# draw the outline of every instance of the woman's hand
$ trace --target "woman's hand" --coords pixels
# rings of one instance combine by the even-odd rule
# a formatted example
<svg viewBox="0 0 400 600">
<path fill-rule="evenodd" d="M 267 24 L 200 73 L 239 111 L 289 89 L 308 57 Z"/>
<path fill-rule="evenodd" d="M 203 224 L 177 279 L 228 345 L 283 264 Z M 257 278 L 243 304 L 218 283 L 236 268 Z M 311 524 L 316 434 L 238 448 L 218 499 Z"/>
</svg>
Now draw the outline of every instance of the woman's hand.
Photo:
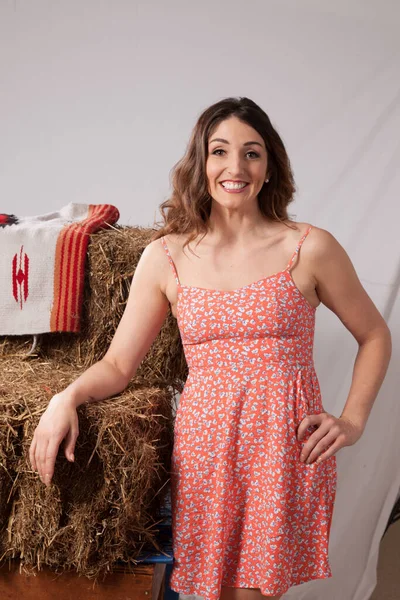
<svg viewBox="0 0 400 600">
<path fill-rule="evenodd" d="M 77 410 L 70 395 L 63 392 L 55 395 L 50 401 L 46 410 L 41 417 L 38 425 L 35 430 L 29 453 L 30 462 L 34 471 L 38 471 L 40 478 L 45 485 L 49 487 L 54 471 L 54 467 L 60 444 L 65 438 L 64 451 L 67 460 L 74 462 L 74 450 L 79 431 Z"/>
<path fill-rule="evenodd" d="M 363 429 L 357 426 L 347 418 L 343 417 L 338 418 L 326 412 L 322 412 L 321 414 L 309 415 L 302 420 L 298 428 L 297 437 L 300 441 L 308 428 L 314 426 L 316 428 L 302 448 L 300 459 L 303 463 L 310 464 L 315 461 L 319 464 L 336 453 L 341 447 L 353 445 L 362 435 Z"/>
</svg>

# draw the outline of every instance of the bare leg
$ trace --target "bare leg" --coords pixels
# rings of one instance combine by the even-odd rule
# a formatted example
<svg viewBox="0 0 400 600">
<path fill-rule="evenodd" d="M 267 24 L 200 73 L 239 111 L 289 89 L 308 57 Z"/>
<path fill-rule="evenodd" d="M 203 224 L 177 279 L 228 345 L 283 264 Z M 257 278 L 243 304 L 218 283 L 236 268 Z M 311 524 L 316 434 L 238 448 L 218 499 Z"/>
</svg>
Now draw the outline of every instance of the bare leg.
<svg viewBox="0 0 400 600">
<path fill-rule="evenodd" d="M 280 600 L 283 596 L 266 596 L 261 593 L 259 588 L 236 588 L 232 587 L 222 586 L 219 600 L 264 600 L 267 598 L 270 600 Z"/>
</svg>

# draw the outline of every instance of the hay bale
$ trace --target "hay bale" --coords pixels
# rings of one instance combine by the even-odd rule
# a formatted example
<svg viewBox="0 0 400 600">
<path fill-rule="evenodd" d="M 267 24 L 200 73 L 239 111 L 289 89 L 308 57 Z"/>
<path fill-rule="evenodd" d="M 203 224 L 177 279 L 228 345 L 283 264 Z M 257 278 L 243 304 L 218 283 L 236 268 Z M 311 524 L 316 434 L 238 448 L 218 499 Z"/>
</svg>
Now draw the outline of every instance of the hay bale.
<svg viewBox="0 0 400 600">
<path fill-rule="evenodd" d="M 24 411 L 20 403 L 11 401 L 6 395 L 2 387 L 0 387 L 0 404 L 1 408 L 0 413 L 0 557 L 5 550 L 4 541 L 4 532 L 7 525 L 12 503 L 13 493 L 15 489 L 17 463 L 21 450 L 20 437 L 21 439 L 21 422 L 20 418 Z"/>
<path fill-rule="evenodd" d="M 145 247 L 149 243 L 154 230 L 149 228 L 113 226 L 99 231 L 91 235 L 86 266 L 82 321 L 82 329 L 80 333 L 53 333 L 40 336 L 34 355 L 70 364 L 79 369 L 85 369 L 103 357 L 109 346 L 122 315 L 128 298 L 131 280 L 140 257 Z M 188 372 L 180 336 L 176 321 L 170 310 L 161 330 L 136 372 L 135 382 L 144 386 L 170 387 L 176 392 L 181 392 Z M 32 347 L 32 336 L 0 338 L 0 356 L 23 357 Z"/>
<path fill-rule="evenodd" d="M 80 433 L 75 452 L 75 463 L 69 463 L 60 450 L 52 484 L 48 489 L 31 470 L 28 452 L 34 430 L 51 397 L 62 390 L 92 364 L 103 357 L 111 341 L 125 307 L 134 270 L 142 252 L 150 240 L 153 229 L 113 227 L 93 234 L 89 245 L 83 308 L 82 329 L 80 334 L 57 333 L 40 336 L 34 352 L 27 356 L 32 344 L 32 336 L 0 337 L 0 367 L 3 375 L 0 394 L 0 557 L 20 558 L 24 570 L 49 566 L 56 570 L 73 569 L 81 574 L 95 578 L 112 569 L 116 561 L 132 563 L 143 548 L 157 547 L 156 535 L 159 510 L 168 487 L 173 440 L 174 394 L 181 391 L 187 376 L 187 367 L 176 322 L 170 312 L 159 334 L 127 389 L 117 397 L 79 407 Z"/>
<path fill-rule="evenodd" d="M 156 539 L 159 510 L 168 488 L 170 464 L 173 440 L 172 395 L 166 388 L 139 387 L 134 383 L 122 393 L 114 398 L 81 406 L 78 410 L 80 430 L 75 452 L 75 464 L 66 460 L 61 449 L 57 458 L 52 485 L 47 489 L 32 470 L 29 461 L 29 448 L 35 428 L 51 397 L 63 389 L 79 375 L 74 367 L 52 361 L 31 360 L 22 362 L 2 359 L 2 367 L 4 372 L 0 410 L 2 416 L 11 412 L 18 415 L 19 426 L 23 427 L 22 445 L 20 440 L 20 456 L 16 452 L 15 470 L 18 486 L 9 517 L 7 533 L 3 535 L 3 557 L 19 558 L 24 569 L 39 569 L 45 565 L 57 570 L 73 569 L 82 575 L 95 578 L 111 570 L 117 560 L 131 565 L 143 547 L 157 547 Z M 0 437 L 0 456 L 8 445 Z"/>
<path fill-rule="evenodd" d="M 65 359 L 86 368 L 104 356 L 110 344 L 123 313 L 128 298 L 131 280 L 140 257 L 144 249 L 149 242 L 154 230 L 140 227 L 114 227 L 92 234 L 88 253 L 86 295 L 84 302 L 83 320 L 85 325 L 79 337 L 69 336 L 69 350 L 67 358 L 64 338 L 59 348 L 48 335 L 41 345 L 45 356 L 52 356 L 56 352 Z M 135 381 L 141 385 L 156 386 L 170 386 L 180 393 L 187 376 L 187 366 L 176 321 L 170 310 L 165 322 L 152 346 L 140 365 L 135 375 Z"/>
</svg>

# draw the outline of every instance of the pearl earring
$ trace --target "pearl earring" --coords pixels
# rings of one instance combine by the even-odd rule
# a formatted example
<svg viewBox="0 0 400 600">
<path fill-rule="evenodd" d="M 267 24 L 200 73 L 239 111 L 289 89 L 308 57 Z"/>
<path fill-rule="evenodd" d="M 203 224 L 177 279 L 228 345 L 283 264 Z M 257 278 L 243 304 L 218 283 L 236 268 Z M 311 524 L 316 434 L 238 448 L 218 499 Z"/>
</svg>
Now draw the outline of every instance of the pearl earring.
<svg viewBox="0 0 400 600">
<path fill-rule="evenodd" d="M 265 182 L 269 182 L 269 178 L 265 180 Z"/>
</svg>

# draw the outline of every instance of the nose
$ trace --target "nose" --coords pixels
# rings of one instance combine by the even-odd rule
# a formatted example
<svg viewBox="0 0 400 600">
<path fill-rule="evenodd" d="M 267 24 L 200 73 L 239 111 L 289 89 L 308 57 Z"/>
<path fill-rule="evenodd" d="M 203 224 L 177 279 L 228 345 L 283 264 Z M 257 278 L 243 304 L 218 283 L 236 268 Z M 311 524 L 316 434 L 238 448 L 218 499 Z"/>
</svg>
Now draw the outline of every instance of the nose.
<svg viewBox="0 0 400 600">
<path fill-rule="evenodd" d="M 244 161 L 240 154 L 241 153 L 231 153 L 228 160 L 227 169 L 228 173 L 233 177 L 238 178 L 243 172 L 244 168 Z"/>
</svg>

